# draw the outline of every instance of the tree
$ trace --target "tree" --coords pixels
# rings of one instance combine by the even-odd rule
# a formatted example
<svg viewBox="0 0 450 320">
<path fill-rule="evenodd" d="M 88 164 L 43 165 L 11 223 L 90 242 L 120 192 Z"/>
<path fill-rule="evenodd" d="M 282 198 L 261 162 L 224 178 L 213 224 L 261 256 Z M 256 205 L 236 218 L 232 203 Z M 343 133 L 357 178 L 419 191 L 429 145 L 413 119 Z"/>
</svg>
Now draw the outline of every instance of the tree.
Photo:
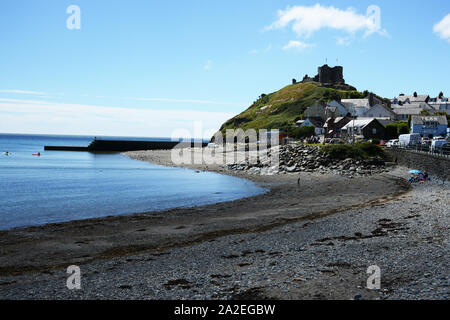
<svg viewBox="0 0 450 320">
<path fill-rule="evenodd" d="M 406 123 L 399 123 L 398 126 L 398 133 L 399 135 L 404 134 L 408 134 L 410 130 L 408 124 Z"/>
<path fill-rule="evenodd" d="M 420 114 L 421 115 L 429 116 L 430 115 L 429 111 L 424 109 L 424 110 L 421 111 Z"/>
<path fill-rule="evenodd" d="M 386 138 L 389 139 L 394 139 L 398 138 L 398 128 L 396 124 L 390 124 L 386 125 Z"/>
</svg>

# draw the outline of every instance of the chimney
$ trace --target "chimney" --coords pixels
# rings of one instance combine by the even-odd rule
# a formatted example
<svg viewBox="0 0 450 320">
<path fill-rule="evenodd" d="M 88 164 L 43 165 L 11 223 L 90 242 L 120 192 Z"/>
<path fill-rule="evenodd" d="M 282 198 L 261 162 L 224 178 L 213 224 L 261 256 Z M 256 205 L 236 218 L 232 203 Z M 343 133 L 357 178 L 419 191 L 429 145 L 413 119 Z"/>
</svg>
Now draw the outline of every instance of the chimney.
<svg viewBox="0 0 450 320">
<path fill-rule="evenodd" d="M 374 95 L 371 91 L 369 94 L 369 103 L 370 107 L 374 106 L 375 102 L 374 104 Z"/>
</svg>

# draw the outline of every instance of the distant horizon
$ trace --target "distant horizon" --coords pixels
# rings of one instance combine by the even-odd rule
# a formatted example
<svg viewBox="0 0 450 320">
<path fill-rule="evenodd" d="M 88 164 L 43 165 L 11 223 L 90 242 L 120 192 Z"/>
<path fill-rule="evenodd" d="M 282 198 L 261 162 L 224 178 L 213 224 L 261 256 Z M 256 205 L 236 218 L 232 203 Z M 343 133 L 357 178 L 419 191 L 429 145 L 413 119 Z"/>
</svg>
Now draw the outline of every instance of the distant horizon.
<svg viewBox="0 0 450 320">
<path fill-rule="evenodd" d="M 141 136 L 128 136 L 106 135 L 96 135 L 74 134 L 58 134 L 36 133 L 16 133 L 0 132 L 0 135 L 6 135 L 29 136 L 51 136 L 56 137 L 54 136 L 63 137 L 70 137 L 93 138 L 126 138 L 149 139 L 162 139 L 173 140 L 171 139 L 177 140 L 182 139 L 205 140 L 209 140 L 209 138 L 201 138 L 195 137 L 191 138 L 183 137 L 173 138 L 169 137 Z"/>
</svg>

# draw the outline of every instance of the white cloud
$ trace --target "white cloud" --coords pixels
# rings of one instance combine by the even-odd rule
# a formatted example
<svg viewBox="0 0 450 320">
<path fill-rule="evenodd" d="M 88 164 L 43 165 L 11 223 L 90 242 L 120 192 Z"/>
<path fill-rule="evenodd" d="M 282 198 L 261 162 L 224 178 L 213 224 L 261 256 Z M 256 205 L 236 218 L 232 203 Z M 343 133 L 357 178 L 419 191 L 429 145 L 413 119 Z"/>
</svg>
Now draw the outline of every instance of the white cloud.
<svg viewBox="0 0 450 320">
<path fill-rule="evenodd" d="M 441 21 L 434 25 L 433 31 L 438 34 L 441 38 L 446 40 L 450 42 L 450 14 L 446 15 Z"/>
<path fill-rule="evenodd" d="M 210 132 L 218 129 L 222 123 L 234 116 L 234 113 L 177 110 L 145 109 L 115 107 L 58 103 L 38 100 L 0 99 L 0 127 L 2 133 L 29 133 L 62 134 L 106 135 L 125 136 L 170 137 L 175 130 L 185 129 L 191 132 L 195 121 L 200 121 L 203 126 L 203 134 L 208 131 Z M 211 138 L 205 134 L 204 138 Z"/>
<path fill-rule="evenodd" d="M 286 28 L 292 21 L 292 30 L 299 36 L 309 37 L 315 32 L 325 28 L 329 28 L 343 31 L 349 33 L 354 33 L 358 31 L 365 31 L 364 36 L 368 36 L 374 33 L 378 33 L 383 35 L 387 35 L 386 31 L 381 29 L 380 9 L 376 6 L 370 6 L 367 10 L 366 15 L 357 13 L 354 9 L 350 8 L 343 10 L 331 6 L 329 7 L 318 4 L 312 6 L 299 6 L 287 7 L 287 10 L 278 10 L 278 19 L 269 26 L 264 29 L 268 30 Z"/>
<path fill-rule="evenodd" d="M 115 99 L 139 101 L 152 102 L 168 103 L 195 104 L 200 104 L 223 105 L 241 106 L 249 105 L 249 102 L 235 102 L 217 101 L 197 99 L 188 99 L 166 98 L 138 97 L 125 97 L 113 96 L 97 95 L 93 98 L 100 99 Z M 55 98 L 52 96 L 50 96 L 43 92 L 39 92 L 22 90 L 0 90 L 0 94 L 3 93 L 13 93 L 27 95 L 33 95 L 46 96 L 44 97 L 38 97 L 44 99 Z M 78 95 L 73 95 L 84 98 L 91 96 L 88 94 L 82 94 Z M 57 95 L 56 93 L 51 95 Z M 61 96 L 63 94 L 58 94 Z"/>
<path fill-rule="evenodd" d="M 32 91 L 24 90 L 0 90 L 0 93 L 9 93 L 18 94 L 35 95 L 46 95 L 49 93 L 41 92 Z"/>
<path fill-rule="evenodd" d="M 211 70 L 212 68 L 212 62 L 213 61 L 209 60 L 205 63 L 204 68 L 206 70 Z"/>
<path fill-rule="evenodd" d="M 283 50 L 287 50 L 295 48 L 298 49 L 303 49 L 314 46 L 313 44 L 310 44 L 299 41 L 294 40 L 290 40 L 288 44 L 283 47 Z"/>
</svg>

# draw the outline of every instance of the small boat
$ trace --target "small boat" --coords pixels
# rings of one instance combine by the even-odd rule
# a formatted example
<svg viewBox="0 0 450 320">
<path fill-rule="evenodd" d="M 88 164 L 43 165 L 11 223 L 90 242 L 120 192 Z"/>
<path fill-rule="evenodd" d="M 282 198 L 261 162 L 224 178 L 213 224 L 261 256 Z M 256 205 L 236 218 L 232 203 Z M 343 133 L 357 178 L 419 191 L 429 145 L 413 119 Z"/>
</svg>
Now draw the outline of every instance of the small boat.
<svg viewBox="0 0 450 320">
<path fill-rule="evenodd" d="M 36 156 L 40 156 L 41 155 L 39 151 L 38 153 L 32 154 L 32 155 Z"/>
</svg>

